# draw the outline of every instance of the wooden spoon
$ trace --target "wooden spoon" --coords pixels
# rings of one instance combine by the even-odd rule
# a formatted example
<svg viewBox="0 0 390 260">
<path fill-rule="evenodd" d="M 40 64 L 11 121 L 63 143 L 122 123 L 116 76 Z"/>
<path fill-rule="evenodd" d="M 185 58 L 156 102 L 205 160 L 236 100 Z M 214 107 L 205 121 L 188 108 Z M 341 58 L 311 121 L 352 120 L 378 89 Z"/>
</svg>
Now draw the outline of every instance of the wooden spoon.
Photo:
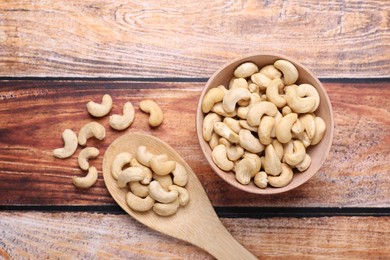
<svg viewBox="0 0 390 260">
<path fill-rule="evenodd" d="M 110 145 L 105 153 L 103 161 L 103 175 L 105 183 L 111 195 L 118 204 L 122 208 L 130 215 L 143 224 L 155 230 L 165 234 L 188 242 L 205 250 L 218 259 L 258 259 L 236 241 L 223 225 L 216 214 L 200 182 L 194 172 L 175 150 L 166 143 L 155 137 L 146 134 L 136 133 L 122 135 Z M 111 165 L 116 155 L 122 152 L 130 152 L 134 157 L 137 148 L 142 145 L 146 146 L 151 153 L 158 154 L 166 153 L 170 159 L 182 164 L 186 169 L 189 175 L 189 179 L 186 187 L 190 195 L 190 201 L 185 207 L 181 206 L 174 215 L 167 217 L 161 217 L 154 213 L 153 210 L 143 213 L 132 210 L 127 204 L 125 199 L 128 189 L 124 189 L 118 188 L 116 180 L 112 177 L 111 170 Z"/>
</svg>

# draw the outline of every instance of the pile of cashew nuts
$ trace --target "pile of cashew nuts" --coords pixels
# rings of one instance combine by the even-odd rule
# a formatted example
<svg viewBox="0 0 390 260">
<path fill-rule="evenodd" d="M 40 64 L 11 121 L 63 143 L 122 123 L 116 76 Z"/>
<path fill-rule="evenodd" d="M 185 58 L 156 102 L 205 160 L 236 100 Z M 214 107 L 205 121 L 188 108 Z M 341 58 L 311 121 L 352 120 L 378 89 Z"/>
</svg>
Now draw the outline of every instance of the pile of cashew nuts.
<svg viewBox="0 0 390 260">
<path fill-rule="evenodd" d="M 185 187 L 188 181 L 188 175 L 184 166 L 178 162 L 170 160 L 166 154 L 161 154 L 155 155 L 148 151 L 147 147 L 143 146 L 139 146 L 135 155 L 125 152 L 118 154 L 113 161 L 111 168 L 111 174 L 116 181 L 119 188 L 124 188 L 128 187 L 129 190 L 126 196 L 126 202 L 131 209 L 141 212 L 145 212 L 152 209 L 155 213 L 161 216 L 169 216 L 175 214 L 180 206 L 184 206 L 188 204 L 190 198 L 189 193 Z"/>
<path fill-rule="evenodd" d="M 52 154 L 58 158 L 69 158 L 76 152 L 78 145 L 82 146 L 86 146 L 88 139 L 94 137 L 99 140 L 104 140 L 106 133 L 105 128 L 102 124 L 93 121 L 86 124 L 80 128 L 78 135 L 72 129 L 65 129 L 62 134 L 62 138 L 64 142 L 64 147 L 55 149 Z M 88 171 L 87 175 L 83 177 L 73 177 L 73 183 L 76 187 L 83 188 L 88 188 L 94 185 L 98 178 L 98 173 L 97 168 L 89 165 L 89 159 L 96 158 L 99 156 L 99 150 L 94 147 L 86 147 L 79 152 L 78 159 L 78 163 L 80 168 L 85 171 Z M 135 111 L 131 102 L 126 102 L 123 107 L 123 114 L 114 114 L 109 117 L 109 125 L 114 129 L 120 131 L 127 129 L 134 122 Z M 151 100 L 142 100 L 139 105 L 142 112 L 149 113 L 149 117 L 148 121 L 150 126 L 155 127 L 159 126 L 163 121 L 164 117 L 161 109 L 155 101 Z M 102 98 L 102 103 L 96 103 L 92 100 L 85 105 L 89 114 L 96 118 L 103 117 L 109 114 L 112 109 L 113 102 L 111 96 L 106 93 Z"/>
<path fill-rule="evenodd" d="M 253 180 L 254 184 L 260 188 L 266 188 L 269 184 L 273 187 L 284 187 L 292 181 L 294 168 L 301 172 L 307 170 L 311 163 L 311 157 L 305 152 L 309 146 L 318 144 L 323 137 L 326 130 L 325 121 L 314 114 L 320 103 L 320 98 L 316 88 L 309 84 L 295 84 L 299 77 L 297 68 L 290 62 L 286 60 L 277 60 L 272 64 L 259 68 L 254 62 L 245 62 L 237 67 L 227 89 L 222 85 L 209 89 L 204 96 L 201 105 L 202 110 L 205 115 L 203 122 L 203 137 L 212 149 L 212 160 L 222 170 L 227 172 L 233 171 L 238 182 L 246 186 Z"/>
</svg>

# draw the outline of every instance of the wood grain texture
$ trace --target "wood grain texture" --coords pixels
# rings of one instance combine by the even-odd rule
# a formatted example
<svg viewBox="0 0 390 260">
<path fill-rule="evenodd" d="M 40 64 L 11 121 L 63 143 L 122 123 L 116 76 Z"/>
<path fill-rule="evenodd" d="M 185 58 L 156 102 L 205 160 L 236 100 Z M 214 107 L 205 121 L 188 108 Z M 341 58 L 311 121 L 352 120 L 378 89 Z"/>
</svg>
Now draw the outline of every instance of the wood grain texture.
<svg viewBox="0 0 390 260">
<path fill-rule="evenodd" d="M 329 156 L 320 171 L 308 182 L 293 191 L 279 195 L 263 196 L 248 194 L 229 186 L 212 171 L 201 152 L 195 133 L 195 111 L 199 96 L 204 83 L 179 83 L 84 81 L 2 81 L 0 93 L 0 205 L 106 205 L 115 204 L 105 188 L 101 173 L 102 156 L 91 161 L 99 170 L 99 178 L 95 186 L 87 190 L 78 190 L 71 184 L 71 176 L 85 174 L 78 168 L 77 159 L 80 148 L 71 158 L 63 160 L 54 158 L 52 154 L 53 149 L 63 146 L 61 135 L 63 129 L 70 127 L 77 132 L 81 126 L 94 119 L 88 115 L 85 105 L 89 100 L 98 101 L 104 93 L 112 94 L 114 102 L 113 113 L 119 113 L 125 101 L 132 101 L 136 111 L 134 124 L 126 132 L 139 131 L 149 133 L 158 137 L 170 144 L 185 159 L 201 181 L 214 206 L 238 206 L 339 207 L 389 207 L 390 173 L 390 100 L 389 82 L 375 83 L 328 83 L 324 84 L 333 106 L 335 125 L 334 142 Z M 146 97 L 154 99 L 160 104 L 165 114 L 165 120 L 159 128 L 151 129 L 147 123 L 148 115 L 141 112 L 138 107 L 139 102 Z M 106 126 L 107 136 L 104 141 L 90 140 L 88 145 L 97 147 L 103 155 L 109 144 L 123 133 L 109 129 L 107 117 L 96 120 Z"/>
<path fill-rule="evenodd" d="M 94 214 L 90 213 L 43 213 L 21 212 L 0 212 L 0 257 L 7 259 L 27 258 L 32 259 L 74 258 L 169 259 L 213 259 L 206 252 L 185 242 L 180 241 L 156 232 L 140 224 L 127 215 Z M 259 219 L 222 219 L 223 223 L 233 236 L 258 257 L 262 259 L 361 259 L 385 259 L 390 257 L 390 217 L 377 218 L 373 217 L 331 217 L 329 218 L 293 218 L 289 219 L 281 218 Z"/>
<path fill-rule="evenodd" d="M 222 1 L 156 1 L 114 1 L 110 0 L 90 1 L 33 1 L 20 0 L 16 1 L 1 1 L 0 6 L 0 76 L 142 77 L 208 77 L 225 62 L 246 54 L 267 51 L 278 52 L 295 58 L 311 69 L 320 77 L 343 78 L 390 77 L 390 51 L 389 8 L 387 0 L 351 1 L 300 1 L 296 0 L 280 1 Z"/>
</svg>

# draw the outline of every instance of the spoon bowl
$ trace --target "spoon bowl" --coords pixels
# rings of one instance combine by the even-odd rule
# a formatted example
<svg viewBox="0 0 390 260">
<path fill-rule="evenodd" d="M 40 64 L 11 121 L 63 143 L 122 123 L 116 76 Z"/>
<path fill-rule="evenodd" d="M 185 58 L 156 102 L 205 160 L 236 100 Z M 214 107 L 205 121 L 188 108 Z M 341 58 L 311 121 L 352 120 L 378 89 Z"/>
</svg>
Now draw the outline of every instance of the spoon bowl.
<svg viewBox="0 0 390 260">
<path fill-rule="evenodd" d="M 170 146 L 163 141 L 150 135 L 139 133 L 132 133 L 123 135 L 110 144 L 105 153 L 103 161 L 103 175 L 106 186 L 109 192 L 118 205 L 130 215 L 137 220 L 152 229 L 173 237 L 186 241 L 203 249 L 218 259 L 257 259 L 233 238 L 220 221 L 202 185 L 193 171 L 180 155 Z M 190 195 L 190 201 L 186 206 L 180 207 L 175 214 L 167 217 L 163 217 L 156 214 L 151 210 L 147 212 L 138 212 L 133 210 L 127 205 L 125 197 L 128 191 L 127 188 L 119 188 L 116 181 L 111 174 L 111 166 L 114 159 L 119 153 L 126 152 L 130 153 L 134 156 L 138 147 L 143 145 L 147 147 L 150 152 L 154 154 L 167 154 L 169 159 L 177 162 L 183 165 L 186 169 L 189 177 L 186 187 Z"/>
</svg>

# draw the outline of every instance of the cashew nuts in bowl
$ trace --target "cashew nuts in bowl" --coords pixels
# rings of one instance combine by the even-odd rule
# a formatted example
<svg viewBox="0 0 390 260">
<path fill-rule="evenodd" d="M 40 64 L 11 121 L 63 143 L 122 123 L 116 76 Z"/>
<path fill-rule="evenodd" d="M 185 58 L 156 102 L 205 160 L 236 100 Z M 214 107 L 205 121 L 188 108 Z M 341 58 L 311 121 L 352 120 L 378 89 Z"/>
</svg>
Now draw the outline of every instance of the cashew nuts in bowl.
<svg viewBox="0 0 390 260">
<path fill-rule="evenodd" d="M 228 64 L 214 74 L 207 83 L 201 95 L 198 105 L 196 123 L 198 139 L 203 152 L 210 165 L 219 176 L 235 187 L 252 193 L 265 194 L 272 194 L 287 191 L 297 187 L 311 178 L 320 168 L 329 152 L 333 136 L 333 120 L 331 104 L 325 90 L 319 81 L 312 73 L 299 63 L 290 58 L 280 55 L 259 54 L 239 59 Z M 232 153 L 233 149 L 243 149 L 242 153 Z M 207 102 L 207 109 L 201 109 L 205 106 Z"/>
</svg>

